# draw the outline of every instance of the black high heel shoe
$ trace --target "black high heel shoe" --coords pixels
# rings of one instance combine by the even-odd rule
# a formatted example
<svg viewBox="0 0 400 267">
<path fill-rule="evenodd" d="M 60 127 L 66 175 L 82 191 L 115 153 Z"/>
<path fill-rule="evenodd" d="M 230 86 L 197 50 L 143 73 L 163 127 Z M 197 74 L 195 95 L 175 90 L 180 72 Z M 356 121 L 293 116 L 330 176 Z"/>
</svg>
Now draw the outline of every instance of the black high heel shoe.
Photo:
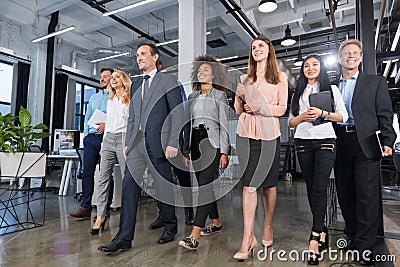
<svg viewBox="0 0 400 267">
<path fill-rule="evenodd" d="M 314 251 L 309 250 L 308 260 L 308 264 L 313 265 L 317 265 L 319 264 L 319 260 L 320 254 Z M 316 236 L 314 236 L 311 232 L 309 240 L 311 242 L 313 240 L 318 242 L 319 245 L 320 239 L 320 235 Z"/>
<path fill-rule="evenodd" d="M 329 242 L 329 232 L 327 227 L 325 226 L 323 226 L 323 233 L 325 233 L 325 241 L 319 241 L 319 251 L 320 253 L 328 248 Z"/>
<path fill-rule="evenodd" d="M 91 236 L 92 235 L 98 235 L 100 231 L 101 228 L 101 231 L 104 231 L 105 226 L 107 219 L 107 218 L 106 216 L 104 220 L 101 224 L 99 228 L 95 229 L 96 228 L 91 228 L 89 232 Z"/>
</svg>

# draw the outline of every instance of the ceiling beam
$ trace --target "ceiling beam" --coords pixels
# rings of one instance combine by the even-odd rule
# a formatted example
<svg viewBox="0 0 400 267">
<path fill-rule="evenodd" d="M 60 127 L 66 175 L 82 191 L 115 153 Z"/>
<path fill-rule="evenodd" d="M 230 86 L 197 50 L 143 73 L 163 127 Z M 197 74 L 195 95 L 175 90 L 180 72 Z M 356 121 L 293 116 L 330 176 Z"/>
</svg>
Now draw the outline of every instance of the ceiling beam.
<svg viewBox="0 0 400 267">
<path fill-rule="evenodd" d="M 32 25 L 35 23 L 36 17 L 35 13 L 32 10 L 25 7 L 19 4 L 17 4 L 11 1 L 5 0 L 1 0 L 0 3 L 0 8 L 2 16 L 4 16 L 19 23 L 20 24 L 28 25 Z"/>
<path fill-rule="evenodd" d="M 61 10 L 71 6 L 79 3 L 82 0 L 61 0 L 63 1 L 56 2 L 56 3 L 48 1 L 46 3 L 50 2 L 51 4 L 46 7 L 42 8 L 38 11 L 39 16 L 44 16 L 42 17 L 48 16 L 57 11 L 61 11 Z"/>
<path fill-rule="evenodd" d="M 177 5 L 175 1 L 167 0 L 155 1 L 155 6 L 151 3 L 147 5 L 141 6 L 129 11 L 127 19 L 131 19 L 138 18 L 143 16 L 143 14 L 147 14 L 150 12 L 156 12 L 163 9 L 167 8 L 173 5 Z M 119 24 L 115 20 L 105 17 L 101 15 L 96 21 L 96 23 L 93 23 L 93 19 L 89 18 L 83 21 L 79 26 L 80 32 L 87 33 L 93 31 L 100 30 L 103 28 L 114 25 L 115 24 Z"/>
<path fill-rule="evenodd" d="M 386 61 L 395 60 L 400 58 L 400 51 L 386 51 L 382 52 L 376 53 L 376 58 L 377 62 L 381 62 Z"/>
<path fill-rule="evenodd" d="M 122 25 L 132 30 L 137 33 L 141 36 L 155 43 L 160 43 L 160 41 L 154 37 L 135 26 L 125 19 L 117 15 L 114 14 L 109 16 L 112 20 L 113 19 Z M 89 5 L 93 8 L 101 12 L 102 13 L 104 13 L 110 11 L 101 6 L 98 6 L 96 0 L 81 0 L 85 3 Z M 159 50 L 162 51 L 168 55 L 173 57 L 177 56 L 177 52 L 174 53 L 169 50 L 171 49 L 166 49 L 162 47 L 159 47 Z"/>
<path fill-rule="evenodd" d="M 219 0 L 222 5 L 224 6 L 227 11 L 227 13 L 230 13 L 241 26 L 243 30 L 244 30 L 249 34 L 251 38 L 254 38 L 261 34 L 261 33 L 258 28 L 254 25 L 246 15 L 242 9 L 236 2 L 235 0 Z"/>
<path fill-rule="evenodd" d="M 216 2 L 213 5 L 208 7 L 210 11 L 210 15 L 214 18 L 219 17 L 230 29 L 233 32 L 246 44 L 250 44 L 252 40 L 252 38 L 248 33 L 244 31 L 242 27 L 230 14 L 226 14 L 226 9 L 220 3 Z M 208 18 L 209 22 L 210 18 Z"/>
<path fill-rule="evenodd" d="M 274 32 L 279 31 L 281 28 L 282 38 L 284 33 L 284 29 L 282 25 L 289 24 L 292 31 L 292 35 L 296 35 L 300 33 L 305 33 L 301 26 L 302 19 L 302 15 L 305 11 L 306 8 L 308 11 L 321 9 L 321 1 L 313 1 L 313 3 L 308 4 L 309 1 L 299 1 L 295 9 L 290 9 L 287 13 L 286 7 L 279 12 L 272 12 L 267 14 L 259 12 L 258 10 L 254 10 L 255 16 L 259 29 L 266 32 L 268 37 L 272 39 L 279 38 L 271 35 L 271 29 L 275 29 Z M 348 15 L 350 11 L 353 12 L 355 5 L 355 0 L 348 0 L 348 4 L 344 4 L 339 6 L 336 11 L 334 16 L 337 16 L 339 22 L 339 19 L 343 19 L 343 24 L 354 24 L 354 14 L 350 16 Z M 380 4 L 380 0 L 373 0 L 375 6 Z M 339 14 L 343 12 L 343 16 Z M 373 15 L 377 16 L 377 12 Z M 299 27 L 292 28 L 297 25 Z"/>
</svg>

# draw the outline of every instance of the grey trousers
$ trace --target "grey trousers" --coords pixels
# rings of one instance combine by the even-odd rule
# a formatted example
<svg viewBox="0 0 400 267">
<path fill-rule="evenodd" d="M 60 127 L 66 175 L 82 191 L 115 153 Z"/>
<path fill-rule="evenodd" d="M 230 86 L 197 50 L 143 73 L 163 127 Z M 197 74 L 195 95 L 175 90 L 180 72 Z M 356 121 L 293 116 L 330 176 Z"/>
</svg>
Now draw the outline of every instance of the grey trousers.
<svg viewBox="0 0 400 267">
<path fill-rule="evenodd" d="M 100 173 L 99 180 L 97 184 L 97 216 L 106 216 L 106 208 L 108 199 L 109 185 L 110 180 L 109 178 L 113 172 L 114 167 L 117 162 L 119 165 L 122 178 L 124 173 L 125 167 L 125 159 L 123 154 L 123 150 L 125 139 L 125 133 L 119 133 L 113 134 L 108 132 L 103 139 L 102 153 L 100 163 Z"/>
</svg>

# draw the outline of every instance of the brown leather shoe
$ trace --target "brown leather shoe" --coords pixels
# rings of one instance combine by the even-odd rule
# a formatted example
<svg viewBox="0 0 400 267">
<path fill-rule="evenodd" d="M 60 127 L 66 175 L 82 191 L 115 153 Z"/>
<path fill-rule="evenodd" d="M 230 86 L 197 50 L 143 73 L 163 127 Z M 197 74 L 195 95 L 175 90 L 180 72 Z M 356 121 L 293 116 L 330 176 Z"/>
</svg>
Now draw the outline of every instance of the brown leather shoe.
<svg viewBox="0 0 400 267">
<path fill-rule="evenodd" d="M 76 212 L 72 213 L 69 214 L 69 216 L 76 218 L 90 218 L 91 216 L 91 212 L 86 210 L 86 209 L 82 207 L 83 208 L 78 209 Z"/>
</svg>

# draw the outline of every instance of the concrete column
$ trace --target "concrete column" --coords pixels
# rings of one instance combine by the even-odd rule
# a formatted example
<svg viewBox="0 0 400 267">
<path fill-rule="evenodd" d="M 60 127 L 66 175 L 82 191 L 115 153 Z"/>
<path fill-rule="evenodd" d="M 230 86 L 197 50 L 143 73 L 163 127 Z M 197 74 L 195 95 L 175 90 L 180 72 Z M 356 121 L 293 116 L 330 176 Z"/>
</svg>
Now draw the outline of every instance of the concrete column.
<svg viewBox="0 0 400 267">
<path fill-rule="evenodd" d="M 43 122 L 44 104 L 44 98 L 45 90 L 44 92 L 45 82 L 45 78 L 46 70 L 44 66 L 46 66 L 46 43 L 39 43 L 32 46 L 32 51 L 31 55 L 32 59 L 30 75 L 30 80 L 28 94 L 28 108 L 32 115 L 32 124 L 37 124 Z"/>
<path fill-rule="evenodd" d="M 373 8 L 373 0 L 356 0 L 357 7 L 356 30 L 356 38 L 362 41 L 363 45 L 363 56 L 362 69 L 364 74 L 370 74 L 377 75 L 376 66 L 376 62 L 375 37 L 375 32 Z M 382 197 L 382 186 L 380 182 L 379 199 L 379 204 L 378 227 L 378 236 L 384 236 L 383 210 Z"/>
<path fill-rule="evenodd" d="M 363 59 L 362 66 L 364 74 L 377 74 L 376 67 L 376 62 L 375 39 L 375 32 L 373 6 L 373 0 L 357 0 L 358 9 L 359 13 L 357 19 L 357 29 L 358 29 L 356 37 L 363 42 Z"/>
<path fill-rule="evenodd" d="M 187 95 L 192 91 L 190 84 L 191 63 L 196 56 L 206 53 L 206 0 L 179 0 L 179 45 L 178 68 L 178 79 L 183 84 Z"/>
</svg>

